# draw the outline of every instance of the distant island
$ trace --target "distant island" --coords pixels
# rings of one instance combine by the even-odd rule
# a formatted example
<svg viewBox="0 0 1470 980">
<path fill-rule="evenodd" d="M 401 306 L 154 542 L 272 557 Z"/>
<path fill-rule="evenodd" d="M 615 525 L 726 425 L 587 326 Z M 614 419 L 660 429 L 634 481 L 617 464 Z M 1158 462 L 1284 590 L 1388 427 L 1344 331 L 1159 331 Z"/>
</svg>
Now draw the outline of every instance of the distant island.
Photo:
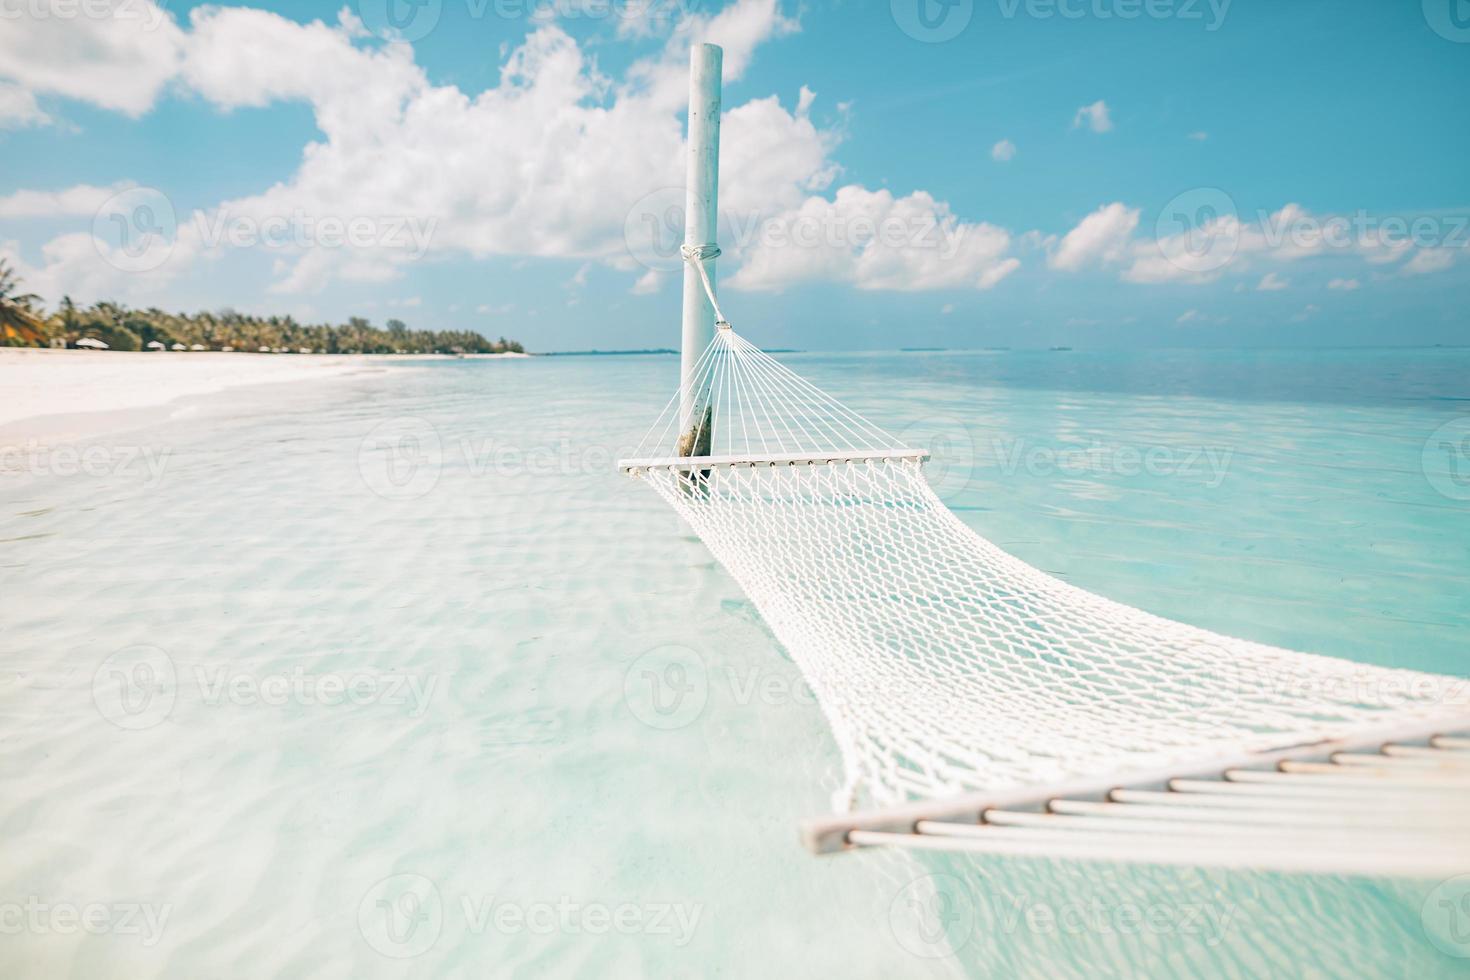
<svg viewBox="0 0 1470 980">
<path fill-rule="evenodd" d="M 474 354 L 525 353 L 521 343 L 502 337 L 493 341 L 474 331 L 411 330 L 402 320 L 389 319 L 383 329 L 355 316 L 342 325 L 299 323 L 289 316 L 257 317 L 228 310 L 177 315 L 154 308 L 138 311 L 106 300 L 82 309 L 65 296 L 57 310 L 49 313 L 41 308 L 39 296 L 19 292 L 19 278 L 0 260 L 0 347 L 73 347 L 116 350 L 231 351 L 316 354 Z"/>
</svg>

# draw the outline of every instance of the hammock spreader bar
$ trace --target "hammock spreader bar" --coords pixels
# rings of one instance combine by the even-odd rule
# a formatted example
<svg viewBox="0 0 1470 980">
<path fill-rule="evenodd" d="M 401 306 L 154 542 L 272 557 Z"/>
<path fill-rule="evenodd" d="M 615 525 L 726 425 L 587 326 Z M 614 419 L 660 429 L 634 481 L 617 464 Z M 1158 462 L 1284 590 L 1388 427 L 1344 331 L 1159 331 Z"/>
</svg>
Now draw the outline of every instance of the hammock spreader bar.
<svg viewBox="0 0 1470 980">
<path fill-rule="evenodd" d="M 818 855 L 882 846 L 941 851 L 1304 872 L 1438 876 L 1470 870 L 1470 739 L 1448 733 L 1470 724 L 1463 716 L 1432 725 L 1386 728 L 1358 736 L 1210 760 L 1200 764 L 1036 786 L 1024 786 L 808 820 L 801 827 L 802 843 Z"/>
<path fill-rule="evenodd" d="M 828 451 L 817 453 L 774 453 L 687 457 L 672 456 L 635 458 L 620 460 L 617 467 L 623 474 L 636 475 L 639 471 L 653 469 L 704 470 L 720 468 L 816 465 L 887 460 L 907 460 L 921 462 L 929 460 L 928 452 L 906 449 L 873 449 L 863 450 Z"/>
</svg>

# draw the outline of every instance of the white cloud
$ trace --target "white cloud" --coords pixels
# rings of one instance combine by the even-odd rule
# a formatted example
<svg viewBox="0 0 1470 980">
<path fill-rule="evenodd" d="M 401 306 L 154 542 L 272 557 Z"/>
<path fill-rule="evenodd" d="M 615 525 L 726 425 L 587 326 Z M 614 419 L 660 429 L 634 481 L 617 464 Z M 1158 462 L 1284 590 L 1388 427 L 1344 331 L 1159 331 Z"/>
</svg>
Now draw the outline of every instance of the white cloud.
<svg viewBox="0 0 1470 980">
<path fill-rule="evenodd" d="M 808 117 L 816 94 L 802 86 L 795 112 L 788 112 L 775 96 L 757 99 L 726 111 L 722 120 L 720 210 L 746 213 L 797 206 L 809 193 L 827 190 L 840 171 L 828 157 L 839 141 L 838 133 L 819 130 Z M 683 187 L 682 171 L 675 186 Z"/>
<path fill-rule="evenodd" d="M 78 185 L 59 191 L 20 190 L 0 198 L 0 217 L 11 218 L 55 217 L 92 217 L 109 198 L 132 185 L 126 182 L 106 187 L 87 185 Z"/>
<path fill-rule="evenodd" d="M 991 155 L 994 160 L 998 162 L 1008 162 L 1016 156 L 1017 149 L 1014 143 L 1008 139 L 1002 139 L 993 146 L 991 151 Z"/>
<path fill-rule="evenodd" d="M 1454 254 L 1447 247 L 1426 247 L 1418 249 L 1399 271 L 1404 276 L 1421 275 L 1441 271 L 1450 267 L 1454 260 Z"/>
<path fill-rule="evenodd" d="M 1258 263 L 1288 263 L 1308 258 L 1337 257 L 1387 265 L 1408 257 L 1412 245 L 1401 239 L 1387 239 L 1375 228 L 1356 228 L 1349 218 L 1313 215 L 1296 204 L 1287 204 L 1276 212 L 1249 224 L 1232 214 L 1217 215 L 1197 226 L 1156 240 L 1133 243 L 1133 260 L 1123 274 L 1125 282 L 1210 284 L 1231 271 L 1242 271 Z M 1445 264 L 1445 259 L 1424 259 L 1424 264 L 1431 267 Z M 1280 280 L 1264 280 L 1267 290 Z"/>
<path fill-rule="evenodd" d="M 1187 138 L 1193 141 L 1200 142 L 1205 142 L 1208 138 L 1208 133 L 1204 131 L 1197 131 L 1189 133 Z"/>
<path fill-rule="evenodd" d="M 1373 265 L 1386 265 L 1398 262 L 1409 256 L 1413 244 L 1405 238 L 1384 238 L 1380 232 L 1370 231 L 1363 234 L 1359 246 L 1365 260 Z"/>
<path fill-rule="evenodd" d="M 0 129 L 17 128 L 34 125 L 44 125 L 52 121 L 50 116 L 41 110 L 32 92 L 19 84 L 0 82 Z"/>
<path fill-rule="evenodd" d="M 1111 131 L 1113 127 L 1108 106 L 1104 100 L 1099 100 L 1093 104 L 1081 107 L 1075 112 L 1072 128 L 1079 128 L 1085 124 L 1095 133 L 1105 133 Z"/>
<path fill-rule="evenodd" d="M 941 315 L 949 315 L 953 313 L 955 309 L 955 305 L 951 303 L 949 304 L 944 304 L 940 311 Z"/>
<path fill-rule="evenodd" d="M 33 265 L 25 261 L 16 242 L 0 243 L 0 255 L 9 261 L 26 288 L 54 304 L 67 294 L 81 303 L 107 299 L 153 306 L 160 291 L 177 278 L 191 263 L 197 253 L 197 242 L 192 235 L 182 234 L 173 244 L 160 240 L 151 244 L 141 253 L 125 253 L 118 247 L 97 239 L 89 232 L 69 232 L 53 238 L 41 246 L 41 264 Z"/>
<path fill-rule="evenodd" d="M 636 295 L 648 295 L 656 293 L 661 285 L 663 277 L 658 271 L 649 269 L 633 285 L 631 292 Z"/>
<path fill-rule="evenodd" d="M 412 47 L 398 42 L 370 50 L 353 46 L 358 24 L 345 10 L 334 27 L 317 20 L 303 25 L 260 9 L 203 7 L 192 11 L 190 32 L 181 75 L 191 87 L 220 108 L 261 107 L 276 101 L 299 100 L 313 104 L 319 127 L 330 137 L 349 133 L 368 134 L 401 119 L 429 87 L 422 70 L 415 65 Z"/>
<path fill-rule="evenodd" d="M 1124 257 L 1128 243 L 1139 221 L 1140 209 L 1129 209 L 1119 201 L 1102 207 L 1087 216 L 1074 228 L 1065 235 L 1049 257 L 1048 264 L 1053 268 L 1065 271 L 1075 271 L 1089 265 L 1117 261 Z"/>
<path fill-rule="evenodd" d="M 1291 322 L 1296 323 L 1304 322 L 1320 312 L 1320 307 L 1314 304 L 1308 304 L 1305 308 L 1291 318 Z"/>
<path fill-rule="evenodd" d="M 654 2 L 650 0 L 642 2 L 622 3 L 612 7 L 606 0 L 562 0 L 558 5 L 547 4 L 540 8 L 548 10 L 559 9 L 570 20 L 585 16 L 606 17 L 609 9 L 615 10 L 616 32 L 619 38 L 645 39 L 659 36 L 673 27 L 673 17 L 679 5 Z"/>
<path fill-rule="evenodd" d="M 1122 215 L 1130 213 L 1119 203 L 1092 214 L 1065 238 L 1052 257 L 1052 267 L 1070 271 L 1092 263 L 1107 241 L 1104 262 L 1125 254 L 1129 261 L 1120 276 L 1124 281 L 1145 284 L 1170 283 L 1205 284 L 1261 264 L 1290 263 L 1304 259 L 1337 257 L 1383 265 L 1404 260 L 1412 248 L 1403 240 L 1387 240 L 1374 229 L 1356 229 L 1348 219 L 1314 215 L 1291 203 L 1258 221 L 1247 223 L 1230 213 L 1213 216 L 1198 226 L 1156 239 L 1132 240 L 1133 228 L 1120 225 Z M 1434 271 L 1449 265 L 1451 256 L 1424 254 L 1432 250 L 1420 250 L 1404 268 L 1404 274 Z M 1271 292 L 1287 288 L 1290 282 L 1273 270 L 1267 270 L 1254 288 Z M 1075 235 L 1077 249 L 1067 247 Z M 1248 287 L 1242 283 L 1235 290 L 1244 292 Z"/>
<path fill-rule="evenodd" d="M 727 84 L 743 75 L 756 48 L 767 40 L 796 32 L 800 24 L 781 13 L 777 0 L 737 0 L 713 16 L 687 15 L 677 22 L 660 56 L 636 62 L 628 71 L 627 88 L 644 96 L 660 109 L 682 113 L 687 100 L 689 52 L 693 43 L 704 42 L 719 44 L 723 50 L 723 77 Z"/>
<path fill-rule="evenodd" d="M 1188 325 L 1192 324 L 1203 325 L 1222 325 L 1230 321 L 1228 316 L 1214 316 L 1203 313 L 1197 309 L 1189 309 L 1175 319 L 1176 325 Z"/>
<path fill-rule="evenodd" d="M 369 217 L 386 222 L 407 217 L 432 225 L 430 253 L 580 257 L 629 267 L 625 228 L 642 205 L 662 214 L 664 200 L 683 202 L 683 103 L 687 86 L 687 48 L 680 39 L 698 28 L 700 37 L 725 44 L 725 80 L 734 81 L 761 40 L 795 29 L 770 0 L 741 0 L 711 18 L 689 18 L 661 53 L 634 64 L 619 85 L 604 77 L 571 37 L 554 25 L 539 27 L 505 59 L 497 86 L 476 94 L 430 83 L 406 44 L 358 47 L 356 19 L 302 25 L 260 10 L 197 8 L 182 77 L 223 109 L 297 99 L 310 103 L 324 139 L 309 146 L 295 175 L 259 194 L 223 203 L 207 217 L 254 221 L 302 215 L 312 219 Z M 791 208 L 830 184 L 838 169 L 828 158 L 839 136 L 815 127 L 808 114 L 815 95 L 803 88 L 792 111 L 771 96 L 726 109 L 721 212 L 736 217 L 759 208 Z M 296 254 L 274 288 L 282 292 L 314 291 L 335 277 L 369 281 L 395 278 L 415 255 L 380 245 L 370 248 L 309 249 Z"/>
<path fill-rule="evenodd" d="M 1241 227 L 1234 215 L 1223 215 L 1205 222 L 1198 228 L 1149 241 L 1135 243 L 1132 247 L 1132 261 L 1120 276 L 1124 281 L 1145 284 L 1173 282 L 1206 283 L 1219 278 L 1238 252 Z"/>
<path fill-rule="evenodd" d="M 91 230 L 64 232 L 41 245 L 39 265 L 27 262 L 14 242 L 0 244 L 0 251 L 9 259 L 27 289 L 53 304 L 67 294 L 82 303 L 106 299 L 144 306 L 158 305 L 160 294 L 192 267 L 202 254 L 203 244 L 197 225 L 180 224 L 170 240 L 167 215 L 149 214 L 152 225 L 138 223 L 143 216 L 133 210 L 138 204 L 150 202 L 146 191 L 119 193 L 126 184 L 105 189 L 82 184 L 59 192 L 18 192 L 0 200 L 6 214 L 21 217 L 56 214 L 87 217 L 83 225 L 103 228 L 100 237 Z M 118 230 L 109 219 L 131 215 L 134 221 L 127 233 L 114 237 L 108 232 Z"/>
<path fill-rule="evenodd" d="M 58 92 L 134 115 L 147 110 L 170 81 L 225 111 L 291 101 L 308 104 L 321 135 L 305 147 L 295 173 L 263 190 L 178 217 L 179 240 L 166 264 L 121 286 L 88 236 L 63 236 L 46 245 L 32 283 L 53 301 L 64 291 L 126 294 L 176 277 L 198 257 L 220 257 L 235 248 L 269 249 L 272 293 L 309 293 L 334 281 L 389 282 L 424 255 L 573 257 L 635 270 L 625 236 L 644 208 L 682 202 L 684 106 L 689 42 L 696 38 L 723 44 L 726 84 L 737 81 L 760 43 L 798 29 L 773 0 L 737 0 L 715 14 L 682 17 L 658 52 L 633 63 L 619 81 L 604 76 L 583 48 L 555 24 L 541 24 L 503 59 L 498 84 L 479 93 L 431 82 L 408 44 L 372 42 L 346 7 L 334 22 L 298 23 L 265 10 L 196 6 L 185 31 L 149 0 L 150 31 L 119 18 L 81 25 L 73 36 L 43 29 L 26 37 L 33 49 L 22 54 L 12 31 L 0 38 L 0 69 L 33 90 Z M 820 128 L 810 117 L 816 94 L 802 86 L 791 103 L 772 95 L 725 108 L 721 216 L 737 228 L 792 231 L 810 219 L 848 229 L 836 243 L 792 249 L 758 238 L 726 247 L 735 285 L 767 290 L 811 280 L 846 282 L 863 289 L 990 288 L 1018 267 L 1006 229 L 961 219 L 922 190 L 903 197 L 854 185 L 831 191 L 841 170 L 832 158 L 844 122 Z M 0 212 L 87 217 L 110 189 L 84 185 L 60 191 L 21 191 L 0 199 Z M 326 246 L 301 239 L 300 228 L 366 220 L 379 232 L 369 241 Z M 268 245 L 232 243 L 231 228 L 286 228 Z M 634 292 L 658 289 L 662 272 L 642 274 Z M 415 235 L 390 232 L 407 221 Z"/>
<path fill-rule="evenodd" d="M 36 93 L 53 93 L 136 116 L 151 108 L 162 88 L 177 72 L 184 35 L 170 15 L 150 0 L 91 0 L 79 11 L 76 4 L 66 6 L 41 0 L 44 15 L 5 16 L 0 36 L 0 75 L 22 86 L 32 97 Z M 105 16 L 95 16 L 94 11 L 104 11 Z"/>
<path fill-rule="evenodd" d="M 991 288 L 1021 265 L 1018 259 L 1007 256 L 1011 238 L 1006 230 L 984 223 L 961 223 L 945 205 L 921 190 L 897 199 L 887 190 L 872 191 L 852 184 L 839 189 L 832 200 L 815 197 L 758 225 L 748 243 L 740 243 L 742 265 L 728 283 L 734 289 L 779 290 L 801 282 L 820 281 L 848 283 L 866 290 L 915 291 L 942 288 Z"/>
<path fill-rule="evenodd" d="M 1359 289 L 1361 284 L 1357 278 L 1334 278 L 1328 282 L 1327 287 L 1330 290 L 1345 291 L 1353 291 Z"/>
</svg>

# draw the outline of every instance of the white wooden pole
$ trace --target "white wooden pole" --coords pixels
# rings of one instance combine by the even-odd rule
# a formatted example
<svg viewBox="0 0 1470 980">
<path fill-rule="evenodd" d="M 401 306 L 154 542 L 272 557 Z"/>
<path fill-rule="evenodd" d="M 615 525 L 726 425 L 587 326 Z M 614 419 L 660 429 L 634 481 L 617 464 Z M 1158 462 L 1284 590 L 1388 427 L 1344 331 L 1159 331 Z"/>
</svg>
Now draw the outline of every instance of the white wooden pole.
<svg viewBox="0 0 1470 980">
<path fill-rule="evenodd" d="M 721 104 L 722 48 L 712 44 L 698 44 L 691 50 L 685 214 L 685 245 L 696 248 L 716 244 L 719 140 Z M 696 390 L 695 366 L 714 336 L 715 312 L 703 284 L 699 269 L 687 261 L 684 267 L 681 358 L 680 440 L 679 456 L 708 455 L 712 441 L 712 410 L 706 392 Z M 712 291 L 715 284 L 715 258 L 696 259 L 705 263 Z"/>
</svg>

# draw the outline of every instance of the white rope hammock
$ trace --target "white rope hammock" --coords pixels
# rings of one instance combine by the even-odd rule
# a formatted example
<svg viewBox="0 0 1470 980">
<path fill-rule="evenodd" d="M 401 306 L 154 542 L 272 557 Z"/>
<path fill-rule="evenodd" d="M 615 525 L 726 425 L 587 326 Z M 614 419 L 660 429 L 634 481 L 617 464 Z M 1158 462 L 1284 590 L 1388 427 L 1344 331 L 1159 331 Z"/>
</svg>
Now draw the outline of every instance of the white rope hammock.
<svg viewBox="0 0 1470 980">
<path fill-rule="evenodd" d="M 694 370 L 692 403 L 676 394 L 622 470 L 646 483 L 675 509 L 740 584 L 811 684 L 843 755 L 846 782 L 833 803 L 842 815 L 809 824 L 806 841 L 818 851 L 873 844 L 1152 860 L 1314 870 L 1425 872 L 1426 859 L 1470 870 L 1470 836 L 1460 830 L 1470 802 L 1470 742 L 1443 736 L 1470 727 L 1470 694 L 1463 679 L 1364 665 L 1235 639 L 1167 620 L 1078 589 L 1015 559 L 967 527 L 934 495 L 921 472 L 925 454 L 909 449 L 736 334 L 724 317 Z M 1375 754 L 1347 761 L 1345 746 Z"/>
</svg>

